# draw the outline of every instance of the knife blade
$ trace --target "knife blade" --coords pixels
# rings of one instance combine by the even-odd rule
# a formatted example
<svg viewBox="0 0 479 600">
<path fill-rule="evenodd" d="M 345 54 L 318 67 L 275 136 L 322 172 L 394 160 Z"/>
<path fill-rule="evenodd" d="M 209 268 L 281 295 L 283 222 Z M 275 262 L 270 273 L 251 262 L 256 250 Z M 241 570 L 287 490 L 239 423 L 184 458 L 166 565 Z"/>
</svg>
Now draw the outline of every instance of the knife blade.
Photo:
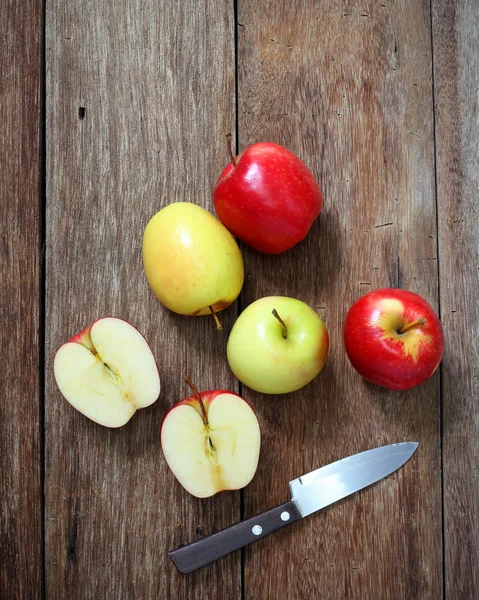
<svg viewBox="0 0 479 600">
<path fill-rule="evenodd" d="M 311 514 L 381 480 L 398 469 L 408 461 L 420 445 L 416 442 L 402 442 L 372 449 L 347 457 L 315 470 L 289 482 L 291 500 L 268 511 L 234 525 L 212 535 L 169 552 L 169 556 L 180 572 L 186 574 L 194 571 L 279 529 Z"/>
</svg>

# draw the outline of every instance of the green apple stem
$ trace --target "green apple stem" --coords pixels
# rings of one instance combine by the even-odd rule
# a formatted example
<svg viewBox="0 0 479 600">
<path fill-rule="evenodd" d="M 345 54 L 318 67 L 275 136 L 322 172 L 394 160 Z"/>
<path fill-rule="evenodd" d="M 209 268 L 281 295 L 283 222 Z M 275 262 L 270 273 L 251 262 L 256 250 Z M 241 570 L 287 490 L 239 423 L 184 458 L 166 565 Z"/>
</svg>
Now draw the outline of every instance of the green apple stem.
<svg viewBox="0 0 479 600">
<path fill-rule="evenodd" d="M 279 321 L 282 327 L 282 336 L 285 340 L 287 337 L 287 333 L 288 333 L 286 324 L 284 322 L 281 318 L 276 310 L 277 309 L 273 309 L 272 313 L 275 318 Z"/>
<path fill-rule="evenodd" d="M 232 145 L 231 141 L 232 139 L 232 135 L 233 134 L 229 133 L 226 135 L 226 139 L 228 152 L 232 165 L 233 165 L 235 169 L 237 165 L 232 150 Z"/>
<path fill-rule="evenodd" d="M 189 385 L 197 399 L 200 405 L 203 421 L 206 427 L 207 425 L 208 427 L 208 421 L 206 411 L 200 394 L 189 376 L 185 376 L 185 382 Z"/>
<path fill-rule="evenodd" d="M 219 331 L 223 330 L 222 324 L 221 323 L 215 311 L 211 305 L 210 304 L 209 309 L 215 321 L 218 332 Z"/>
<path fill-rule="evenodd" d="M 425 318 L 420 318 L 416 320 L 405 325 L 398 330 L 398 334 L 400 335 L 405 333 L 410 330 L 416 327 L 425 325 L 427 321 L 426 320 Z"/>
</svg>

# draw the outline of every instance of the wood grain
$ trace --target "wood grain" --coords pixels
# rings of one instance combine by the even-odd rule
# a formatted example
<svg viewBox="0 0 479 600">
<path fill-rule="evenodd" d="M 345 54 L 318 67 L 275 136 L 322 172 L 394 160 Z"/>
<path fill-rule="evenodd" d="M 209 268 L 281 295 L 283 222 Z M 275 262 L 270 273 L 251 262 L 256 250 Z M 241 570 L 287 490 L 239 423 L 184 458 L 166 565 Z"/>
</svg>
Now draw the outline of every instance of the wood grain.
<svg viewBox="0 0 479 600">
<path fill-rule="evenodd" d="M 233 555 L 187 578 L 179 574 L 167 555 L 168 551 L 240 520 L 240 493 L 225 493 L 203 502 L 190 497 L 175 481 L 161 454 L 158 429 L 167 408 L 190 393 L 182 379 L 189 373 L 199 389 L 237 388 L 225 360 L 226 335 L 237 312 L 235 305 L 221 315 L 226 332 L 218 334 L 211 318 L 187 318 L 172 314 L 162 307 L 148 288 L 141 262 L 141 238 L 148 220 L 163 206 L 174 201 L 190 201 L 211 208 L 211 189 L 223 164 L 224 135 L 235 121 L 234 15 L 230 4 L 143 1 L 67 2 L 52 0 L 47 9 L 47 199 L 47 307 L 46 456 L 46 581 L 48 598 L 96 599 L 169 598 L 240 598 L 240 555 Z M 138 327 L 150 343 L 162 376 L 163 391 L 156 405 L 138 412 L 126 427 L 110 431 L 94 424 L 70 407 L 57 390 L 51 373 L 55 350 L 72 335 L 97 318 L 108 314 L 122 317 Z"/>
<path fill-rule="evenodd" d="M 224 344 L 240 305 L 223 312 L 224 335 L 218 335 L 209 319 L 187 319 L 164 311 L 148 289 L 141 266 L 141 236 L 148 219 L 164 204 L 187 199 L 212 209 L 211 189 L 226 160 L 223 139 L 235 120 L 234 3 L 105 2 L 52 0 L 47 6 L 47 123 L 45 490 L 46 598 L 206 598 L 437 599 L 443 597 L 442 554 L 444 550 L 447 599 L 475 598 L 479 595 L 478 392 L 479 271 L 477 190 L 479 50 L 479 13 L 475 0 L 432 0 L 432 61 L 429 1 L 378 2 L 237 0 L 239 147 L 265 138 L 285 145 L 298 154 L 317 176 L 326 198 L 323 213 L 304 242 L 281 257 L 266 257 L 244 247 L 247 276 L 241 307 L 266 294 L 293 295 L 315 307 L 327 324 L 331 338 L 330 355 L 323 373 L 305 390 L 283 397 L 267 397 L 242 389 L 258 414 L 263 435 L 259 472 L 243 494 L 246 519 L 288 499 L 287 481 L 306 471 L 369 447 L 409 439 L 421 442 L 414 459 L 392 477 L 244 550 L 244 575 L 238 552 L 190 576 L 179 575 L 166 553 L 235 523 L 240 519 L 240 493 L 228 493 L 202 502 L 189 497 L 169 473 L 159 447 L 159 426 L 166 409 L 189 392 L 181 381 L 188 372 L 200 388 L 239 387 L 226 366 Z M 2 338 L 0 374 L 5 392 L 0 412 L 0 598 L 42 598 L 42 281 L 41 114 L 43 3 L 0 2 L 1 35 L 0 54 L 0 212 L 3 230 L 0 258 Z M 53 354 L 65 340 L 98 317 L 108 313 L 128 319 L 147 336 L 159 364 L 164 389 L 158 402 L 118 431 L 101 428 L 74 411 L 60 395 L 52 378 Z M 348 363 L 340 335 L 347 309 L 361 294 L 380 286 L 400 286 L 422 295 L 440 311 L 447 341 L 442 369 L 427 384 L 405 393 L 390 393 L 363 382 Z M 440 381 L 443 401 L 444 549 L 442 545 Z M 434 188 L 433 67 L 436 109 L 437 207 Z"/>
<path fill-rule="evenodd" d="M 240 151 L 253 141 L 270 140 L 284 145 L 301 157 L 318 178 L 325 197 L 324 210 L 305 241 L 283 255 L 270 258 L 245 249 L 247 283 L 242 296 L 243 307 L 263 295 L 296 296 L 314 307 L 324 319 L 330 334 L 330 354 L 324 370 L 313 383 L 295 394 L 268 398 L 244 389 L 243 393 L 262 418 L 263 442 L 258 474 L 245 492 L 246 518 L 288 498 L 288 481 L 310 470 L 350 454 L 387 443 L 409 440 L 421 442 L 416 456 L 394 476 L 298 524 L 253 545 L 245 550 L 245 599 L 276 598 L 441 599 L 442 578 L 439 372 L 424 385 L 404 393 L 389 392 L 362 381 L 349 364 L 342 344 L 342 325 L 349 306 L 361 295 L 377 287 L 401 287 L 420 294 L 438 308 L 432 83 L 429 2 L 418 0 L 393 3 L 313 2 L 277 3 L 272 0 L 238 0 L 239 133 Z"/>
<path fill-rule="evenodd" d="M 452 2 L 437 0 L 433 2 L 433 31 L 435 78 L 439 244 L 441 309 L 446 341 L 446 351 L 442 367 L 445 534 L 445 577 L 447 599 L 479 598 L 479 487 L 478 483 L 479 433 L 478 405 L 479 389 L 479 213 L 477 201 L 479 187 L 478 160 L 479 150 L 478 105 L 479 75 L 479 4 L 471 0 Z"/>
<path fill-rule="evenodd" d="M 30 1 L 20 3 L 10 0 L 0 3 L 0 164 L 0 220 L 2 224 L 2 239 L 0 253 L 0 320 L 2 325 L 0 378 L 3 392 L 0 408 L 0 597 L 6 600 L 41 598 L 42 557 L 40 418 L 41 399 L 40 310 L 42 200 L 41 195 L 41 147 L 42 23 L 43 3 Z"/>
</svg>

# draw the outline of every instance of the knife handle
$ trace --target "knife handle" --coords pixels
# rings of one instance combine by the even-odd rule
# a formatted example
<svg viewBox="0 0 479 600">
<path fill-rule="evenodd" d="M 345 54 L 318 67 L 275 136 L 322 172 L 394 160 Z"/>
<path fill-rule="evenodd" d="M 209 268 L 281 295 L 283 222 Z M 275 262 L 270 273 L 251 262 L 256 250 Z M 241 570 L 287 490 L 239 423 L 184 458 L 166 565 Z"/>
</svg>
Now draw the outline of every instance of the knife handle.
<svg viewBox="0 0 479 600">
<path fill-rule="evenodd" d="M 259 515 L 241 522 L 205 538 L 169 552 L 169 556 L 181 573 L 189 573 L 204 566 L 269 534 L 301 518 L 302 517 L 293 501 L 289 501 Z"/>
</svg>

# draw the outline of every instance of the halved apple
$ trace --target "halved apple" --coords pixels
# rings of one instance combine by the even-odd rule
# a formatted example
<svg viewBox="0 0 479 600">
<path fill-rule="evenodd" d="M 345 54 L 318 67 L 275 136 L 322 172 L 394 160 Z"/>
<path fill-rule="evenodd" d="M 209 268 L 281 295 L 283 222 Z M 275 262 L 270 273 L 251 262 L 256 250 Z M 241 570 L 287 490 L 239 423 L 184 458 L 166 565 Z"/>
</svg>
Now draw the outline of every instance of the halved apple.
<svg viewBox="0 0 479 600">
<path fill-rule="evenodd" d="M 149 345 L 137 329 L 125 321 L 114 317 L 106 317 L 98 320 L 60 347 L 54 359 L 54 376 L 61 392 L 68 402 L 80 412 L 92 420 L 107 427 L 120 427 L 129 421 L 137 409 L 147 407 L 156 401 L 160 393 L 160 379 L 157 367 Z"/>
<path fill-rule="evenodd" d="M 165 416 L 161 429 L 161 445 L 167 463 L 180 484 L 191 494 L 200 498 L 209 497 L 221 491 L 244 488 L 252 479 L 257 469 L 260 447 L 260 431 L 257 418 L 249 404 L 235 393 L 224 390 L 212 390 L 199 393 L 187 377 L 187 381 L 194 391 L 193 395 L 176 404 Z"/>
</svg>

